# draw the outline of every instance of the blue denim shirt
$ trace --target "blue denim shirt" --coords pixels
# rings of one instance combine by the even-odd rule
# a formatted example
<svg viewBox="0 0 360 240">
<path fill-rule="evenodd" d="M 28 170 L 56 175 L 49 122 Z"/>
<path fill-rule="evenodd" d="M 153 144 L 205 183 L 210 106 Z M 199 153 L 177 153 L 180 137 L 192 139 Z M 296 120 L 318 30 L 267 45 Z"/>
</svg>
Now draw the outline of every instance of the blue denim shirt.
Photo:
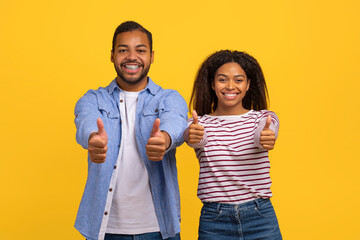
<svg viewBox="0 0 360 240">
<path fill-rule="evenodd" d="M 176 233 L 180 232 L 180 202 L 175 153 L 176 147 L 183 143 L 183 132 L 187 126 L 187 105 L 184 99 L 177 91 L 163 89 L 148 78 L 148 83 L 145 89 L 139 93 L 136 114 L 135 132 L 137 144 L 149 176 L 150 184 L 155 210 L 161 233 L 163 238 L 173 237 Z M 97 131 L 97 118 L 101 118 L 108 136 L 108 149 L 105 163 L 100 164 L 92 163 L 88 157 L 88 175 L 85 188 L 76 219 L 75 228 L 89 240 L 104 239 L 107 224 L 111 207 L 112 198 L 110 182 L 116 170 L 116 166 L 121 140 L 121 123 L 119 105 L 119 94 L 121 90 L 114 79 L 109 86 L 95 90 L 90 90 L 82 97 L 78 101 L 75 108 L 76 140 L 83 148 L 88 149 L 88 139 L 90 134 Z M 167 132 L 171 138 L 171 144 L 162 161 L 154 161 L 148 160 L 145 147 L 150 135 L 155 118 L 160 118 L 160 130 Z"/>
</svg>

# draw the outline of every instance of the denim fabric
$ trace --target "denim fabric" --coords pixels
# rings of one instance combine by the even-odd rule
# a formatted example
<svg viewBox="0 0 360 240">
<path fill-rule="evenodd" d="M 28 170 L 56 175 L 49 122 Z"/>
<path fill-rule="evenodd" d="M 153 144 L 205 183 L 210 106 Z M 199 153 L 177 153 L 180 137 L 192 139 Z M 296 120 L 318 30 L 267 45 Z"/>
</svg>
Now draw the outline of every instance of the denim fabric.
<svg viewBox="0 0 360 240">
<path fill-rule="evenodd" d="M 135 235 L 128 235 L 110 234 L 106 234 L 105 236 L 105 240 L 163 240 L 161 236 L 160 232 L 154 232 L 152 233 L 141 234 Z M 180 234 L 178 233 L 175 237 L 167 238 L 164 240 L 180 240 Z"/>
<path fill-rule="evenodd" d="M 253 201 L 247 202 L 239 205 L 235 205 L 218 203 L 204 203 L 201 212 L 199 228 L 199 240 L 276 240 L 280 240 L 282 239 L 276 215 L 271 202 L 270 199 L 258 199 Z"/>
<path fill-rule="evenodd" d="M 187 104 L 181 95 L 174 90 L 163 89 L 148 78 L 148 83 L 145 89 L 139 93 L 136 114 L 135 132 L 137 145 L 146 168 L 148 172 L 155 210 L 161 233 L 164 238 L 171 237 L 180 232 L 180 201 L 175 154 L 175 148 L 184 142 L 182 135 L 187 125 Z M 108 219 L 112 201 L 111 180 L 117 170 L 116 162 L 119 154 L 119 147 L 122 143 L 121 136 L 121 123 L 119 105 L 119 94 L 121 90 L 114 79 L 109 86 L 95 90 L 89 90 L 84 96 L 80 98 L 75 107 L 76 141 L 87 150 L 89 134 L 97 131 L 97 118 L 101 118 L 108 136 L 108 147 L 106 161 L 101 164 L 92 163 L 88 157 L 88 176 L 85 188 L 76 219 L 75 228 L 85 237 L 90 240 L 104 239 Z M 162 161 L 152 161 L 147 158 L 145 147 L 151 132 L 153 124 L 156 118 L 160 118 L 160 130 L 166 131 L 171 136 L 171 145 L 165 154 Z"/>
</svg>

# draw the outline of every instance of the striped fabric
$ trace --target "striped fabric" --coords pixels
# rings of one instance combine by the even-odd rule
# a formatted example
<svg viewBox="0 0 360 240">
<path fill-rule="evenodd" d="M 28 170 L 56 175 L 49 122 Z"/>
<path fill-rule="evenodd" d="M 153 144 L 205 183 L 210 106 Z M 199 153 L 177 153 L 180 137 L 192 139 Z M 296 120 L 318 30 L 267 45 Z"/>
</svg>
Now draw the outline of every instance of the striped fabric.
<svg viewBox="0 0 360 240">
<path fill-rule="evenodd" d="M 230 116 L 214 116 L 204 115 L 198 119 L 199 124 L 203 125 L 206 133 L 203 141 L 196 145 L 188 144 L 195 149 L 197 158 L 199 159 L 200 167 L 199 181 L 197 194 L 202 202 L 218 202 L 223 203 L 238 204 L 253 200 L 257 198 L 268 198 L 272 197 L 271 186 L 271 180 L 269 175 L 270 165 L 268 157 L 268 151 L 261 148 L 260 142 L 260 133 L 263 129 L 268 115 L 272 115 L 272 122 L 269 128 L 274 131 L 276 136 L 279 128 L 279 122 L 275 113 L 267 110 L 255 111 L 251 110 L 247 113 L 242 115 Z M 187 130 L 184 135 L 186 140 Z M 189 124 L 193 121 L 189 118 Z"/>
</svg>

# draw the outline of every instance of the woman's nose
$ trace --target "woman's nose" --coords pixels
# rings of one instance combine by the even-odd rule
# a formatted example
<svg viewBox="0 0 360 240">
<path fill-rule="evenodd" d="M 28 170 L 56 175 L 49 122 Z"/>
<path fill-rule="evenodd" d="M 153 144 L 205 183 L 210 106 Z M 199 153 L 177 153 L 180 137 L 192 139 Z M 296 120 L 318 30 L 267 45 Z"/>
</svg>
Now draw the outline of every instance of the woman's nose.
<svg viewBox="0 0 360 240">
<path fill-rule="evenodd" d="M 233 81 L 228 81 L 227 88 L 230 89 L 230 90 L 235 88 Z"/>
</svg>

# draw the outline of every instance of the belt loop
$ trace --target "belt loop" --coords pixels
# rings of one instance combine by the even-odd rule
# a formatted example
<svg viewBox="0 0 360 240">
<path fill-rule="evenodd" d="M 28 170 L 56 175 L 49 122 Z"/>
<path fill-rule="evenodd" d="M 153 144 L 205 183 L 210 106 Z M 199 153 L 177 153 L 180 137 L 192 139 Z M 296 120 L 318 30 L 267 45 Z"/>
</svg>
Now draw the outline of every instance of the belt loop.
<svg viewBox="0 0 360 240">
<path fill-rule="evenodd" d="M 221 207 L 221 203 L 218 203 L 217 206 L 217 212 L 220 212 Z"/>
<path fill-rule="evenodd" d="M 260 204 L 258 200 L 258 198 L 254 200 L 255 202 L 256 208 L 259 209 L 260 208 Z"/>
</svg>

